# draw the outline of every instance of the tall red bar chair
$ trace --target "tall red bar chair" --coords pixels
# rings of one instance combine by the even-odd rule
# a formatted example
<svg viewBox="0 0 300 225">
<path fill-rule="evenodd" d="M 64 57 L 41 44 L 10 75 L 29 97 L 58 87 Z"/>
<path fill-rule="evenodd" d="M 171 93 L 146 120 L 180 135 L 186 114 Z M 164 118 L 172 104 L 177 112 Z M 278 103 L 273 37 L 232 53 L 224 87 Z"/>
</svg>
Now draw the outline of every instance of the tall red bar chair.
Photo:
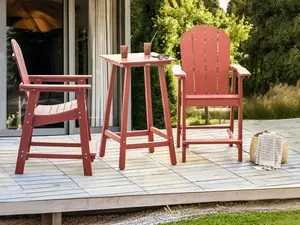
<svg viewBox="0 0 300 225">
<path fill-rule="evenodd" d="M 47 158 L 70 159 L 82 159 L 84 175 L 88 176 L 92 176 L 92 168 L 91 163 L 95 157 L 95 154 L 90 153 L 89 144 L 91 137 L 87 111 L 86 91 L 92 87 L 86 84 L 86 79 L 90 79 L 91 75 L 28 75 L 28 74 L 22 52 L 20 47 L 16 41 L 12 39 L 13 57 L 17 64 L 19 73 L 22 81 L 19 87 L 20 91 L 24 91 L 28 100 L 24 119 L 22 132 L 16 165 L 15 174 L 23 174 L 26 160 L 30 158 Z M 71 120 L 78 120 L 79 122 L 81 143 L 63 143 L 41 142 L 32 142 L 32 135 L 34 127 L 62 122 Z M 39 96 L 41 92 L 76 92 L 77 99 L 69 102 L 53 105 L 39 105 Z M 30 153 L 30 146 L 67 147 L 81 147 L 81 154 L 52 154 Z M 76 85 L 68 85 L 58 84 L 54 85 L 46 84 L 42 84 L 42 82 L 76 82 Z"/>
<path fill-rule="evenodd" d="M 192 28 L 184 33 L 181 38 L 180 42 L 182 66 L 177 65 L 172 68 L 173 73 L 178 79 L 178 97 L 177 120 L 177 147 L 180 147 L 180 138 L 182 135 L 182 161 L 186 162 L 186 148 L 192 144 L 229 144 L 229 146 L 237 145 L 238 151 L 238 161 L 242 162 L 242 114 L 243 86 L 243 79 L 251 75 L 248 70 L 239 65 L 230 65 L 230 38 L 224 31 L 213 26 L 200 25 Z M 186 126 L 186 108 L 192 106 L 230 106 L 230 124 L 220 126 Z M 186 129 L 227 129 L 229 139 L 188 139 L 186 136 Z M 238 107 L 238 137 L 234 138 L 234 107 Z M 232 71 L 231 82 L 231 90 L 229 86 L 230 71 Z M 236 94 L 236 78 L 238 78 L 238 90 Z M 181 115 L 181 108 L 182 110 L 182 118 Z"/>
</svg>

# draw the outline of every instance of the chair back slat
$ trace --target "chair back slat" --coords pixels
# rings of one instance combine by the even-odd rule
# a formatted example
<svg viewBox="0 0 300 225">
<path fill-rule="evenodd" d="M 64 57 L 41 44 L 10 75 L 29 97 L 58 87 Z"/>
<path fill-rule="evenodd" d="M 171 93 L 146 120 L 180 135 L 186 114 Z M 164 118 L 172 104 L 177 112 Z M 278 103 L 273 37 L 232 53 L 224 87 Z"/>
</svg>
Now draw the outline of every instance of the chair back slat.
<svg viewBox="0 0 300 225">
<path fill-rule="evenodd" d="M 205 31 L 204 26 L 202 26 L 192 32 L 193 39 L 192 43 L 193 47 L 193 66 L 194 68 L 193 81 L 195 84 L 194 94 L 201 94 L 205 93 L 206 89 L 205 80 L 206 77 L 204 73 L 205 73 L 205 41 L 204 43 L 205 37 Z M 197 50 L 197 52 L 194 51 Z"/>
<path fill-rule="evenodd" d="M 186 89 L 188 95 L 199 94 L 224 94 L 228 93 L 229 81 L 230 51 L 230 40 L 228 36 L 224 31 L 212 26 L 200 25 L 202 26 L 197 26 L 185 32 L 182 36 L 180 42 L 181 50 L 182 66 L 187 75 L 186 80 Z"/>
<path fill-rule="evenodd" d="M 205 35 L 205 40 L 206 68 L 206 93 L 213 94 L 217 94 L 218 90 L 218 70 L 217 72 L 218 66 L 218 56 L 217 52 L 218 44 L 217 38 L 218 34 L 218 29 L 215 27 L 210 26 L 206 26 Z"/>
<path fill-rule="evenodd" d="M 17 64 L 18 69 L 19 73 L 20 76 L 23 84 L 30 84 L 30 82 L 26 66 L 23 56 L 22 51 L 19 45 L 16 41 L 17 40 L 11 39 L 12 47 L 14 53 L 13 57 Z M 30 95 L 28 94 L 30 93 L 26 92 L 27 97 Z"/>
<path fill-rule="evenodd" d="M 230 40 L 228 36 L 223 30 L 219 30 L 219 34 L 218 38 L 219 42 L 218 49 L 218 75 L 219 73 L 218 82 L 219 86 L 218 87 L 218 93 L 221 94 L 227 94 L 229 91 L 229 76 L 230 54 Z"/>
<path fill-rule="evenodd" d="M 185 59 L 191 59 L 189 60 L 182 60 L 182 67 L 186 73 L 187 74 L 189 75 L 189 78 L 186 83 L 186 90 L 193 91 L 195 91 L 196 90 L 195 85 L 194 78 L 195 80 L 194 69 L 194 60 L 193 56 L 190 55 L 193 54 L 193 33 L 190 31 L 186 31 L 181 38 L 181 57 Z"/>
</svg>

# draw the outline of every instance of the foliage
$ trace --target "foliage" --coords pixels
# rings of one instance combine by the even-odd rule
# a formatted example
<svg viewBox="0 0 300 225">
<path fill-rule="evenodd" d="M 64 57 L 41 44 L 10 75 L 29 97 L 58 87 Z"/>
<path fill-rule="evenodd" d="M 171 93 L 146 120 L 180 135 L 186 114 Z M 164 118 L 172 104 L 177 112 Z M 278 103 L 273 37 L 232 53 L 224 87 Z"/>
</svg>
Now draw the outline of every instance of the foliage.
<svg viewBox="0 0 300 225">
<path fill-rule="evenodd" d="M 143 43 L 150 41 L 155 32 L 154 27 L 153 17 L 154 19 L 158 13 L 161 6 L 164 2 L 164 0 L 131 0 L 131 25 L 132 29 L 131 32 L 133 36 L 132 39 L 132 52 L 143 52 Z M 144 72 L 142 68 L 136 68 L 132 70 L 132 107 L 133 127 L 136 129 L 144 129 L 146 126 L 146 110 L 145 103 Z M 156 126 L 160 127 L 164 126 L 163 112 L 162 108 L 160 91 L 159 80 L 157 69 L 151 67 L 151 83 L 152 95 L 153 117 L 153 121 Z M 160 51 L 157 47 L 157 39 L 155 39 L 152 47 L 152 51 Z M 167 85 L 169 97 L 171 88 L 169 81 Z M 172 115 L 174 118 L 176 111 L 175 113 L 173 105 Z M 175 97 L 173 97 L 173 104 L 175 100 Z"/>
<path fill-rule="evenodd" d="M 300 0 L 279 0 L 275 1 L 271 0 L 248 0 L 242 1 L 232 0 L 230 3 L 232 12 L 245 15 L 248 20 L 254 25 L 253 33 L 244 47 L 244 51 L 249 55 L 248 59 L 243 60 L 242 64 L 249 68 L 253 76 L 245 82 L 246 92 L 253 93 L 265 93 L 272 84 L 283 83 L 292 84 L 296 84 L 300 77 L 300 25 L 300 16 L 299 12 L 300 8 Z"/>
<path fill-rule="evenodd" d="M 195 219 L 190 219 L 184 220 L 177 222 L 167 223 L 163 225 L 231 225 L 235 224 L 250 225 L 285 225 L 283 224 L 290 225 L 298 225 L 300 220 L 300 211 L 283 211 L 281 212 L 254 212 L 244 213 L 236 214 L 238 213 L 230 214 L 228 213 L 212 215 L 208 215 Z"/>
<path fill-rule="evenodd" d="M 220 9 L 219 2 L 219 0 L 204 0 L 203 2 L 205 7 L 211 12 L 214 13 L 216 13 L 217 10 Z"/>
<path fill-rule="evenodd" d="M 202 0 L 156 0 L 152 1 L 144 0 L 131 0 L 132 11 L 131 15 L 133 40 L 132 38 L 132 52 L 143 52 L 143 42 L 151 40 L 156 28 L 159 32 L 152 45 L 152 50 L 161 53 L 167 53 L 180 60 L 179 47 L 179 41 L 182 34 L 188 29 L 194 26 L 202 24 L 213 25 L 225 30 L 229 35 L 231 39 L 231 61 L 236 62 L 242 57 L 242 53 L 239 48 L 241 42 L 247 40 L 252 26 L 244 20 L 238 20 L 234 15 L 230 16 L 226 15 L 222 10 L 216 9 L 214 13 L 209 11 L 214 11 L 213 5 L 215 1 L 205 1 L 206 5 L 211 5 L 208 10 Z M 144 81 L 142 69 L 134 69 L 132 79 L 132 95 L 133 127 L 137 129 L 141 129 L 146 127 L 145 112 Z M 159 127 L 163 127 L 164 123 L 159 82 L 157 70 L 151 68 L 152 97 L 154 120 L 154 124 Z M 176 94 L 175 90 L 176 82 L 171 72 L 170 67 L 167 67 L 166 75 L 171 117 L 173 122 L 176 118 Z"/>
<path fill-rule="evenodd" d="M 221 10 L 217 10 L 215 15 L 210 12 L 204 5 L 202 0 L 184 0 L 184 2 L 181 6 L 177 5 L 172 6 L 168 4 L 164 4 L 156 21 L 156 26 L 160 32 L 161 46 L 162 49 L 173 56 L 180 59 L 179 50 L 179 43 L 181 35 L 187 30 L 194 26 L 202 24 L 211 25 L 218 27 L 224 30 L 229 34 L 231 41 L 231 61 L 236 62 L 244 55 L 239 51 L 239 47 L 242 42 L 248 39 L 250 31 L 252 27 L 249 23 L 242 19 L 238 21 L 235 15 L 228 16 Z"/>
<path fill-rule="evenodd" d="M 300 117 L 300 82 L 295 86 L 289 86 L 286 84 L 280 84 L 276 85 L 269 90 L 265 95 L 260 95 L 256 97 L 252 97 L 251 99 L 246 99 L 244 105 L 244 118 L 249 119 L 276 119 L 295 118 Z"/>
<path fill-rule="evenodd" d="M 247 20 L 250 20 L 249 16 L 248 18 L 250 12 L 249 11 L 249 0 L 230 0 L 227 7 L 227 13 L 236 15 L 236 16 L 240 18 L 245 17 L 246 17 Z"/>
</svg>

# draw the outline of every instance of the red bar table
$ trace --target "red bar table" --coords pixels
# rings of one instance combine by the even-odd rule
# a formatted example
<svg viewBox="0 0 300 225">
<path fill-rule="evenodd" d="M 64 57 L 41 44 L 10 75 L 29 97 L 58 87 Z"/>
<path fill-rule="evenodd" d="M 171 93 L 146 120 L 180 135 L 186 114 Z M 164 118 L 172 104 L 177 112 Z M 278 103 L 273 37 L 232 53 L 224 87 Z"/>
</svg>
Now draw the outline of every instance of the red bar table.
<svg viewBox="0 0 300 225">
<path fill-rule="evenodd" d="M 144 53 L 134 53 L 128 54 L 128 58 L 122 59 L 120 54 L 108 55 L 101 55 L 101 57 L 112 64 L 112 68 L 111 72 L 104 118 L 100 148 L 100 157 L 103 157 L 105 154 L 107 138 L 110 138 L 120 143 L 119 167 L 121 171 L 125 168 L 126 149 L 148 148 L 150 153 L 154 153 L 154 147 L 168 146 L 169 148 L 170 159 L 172 165 L 177 165 L 176 156 L 173 139 L 170 116 L 166 84 L 164 66 L 171 63 L 174 59 L 172 58 L 160 60 L 156 58 L 145 56 Z M 147 126 L 147 130 L 141 131 L 127 131 L 128 110 L 129 96 L 130 92 L 131 72 L 131 67 L 144 67 L 145 96 L 146 98 Z M 110 113 L 113 95 L 113 90 L 117 67 L 124 68 L 125 70 L 125 74 L 123 94 L 123 106 L 121 120 L 121 132 L 115 133 L 109 130 L 108 131 Z M 157 66 L 159 71 L 160 84 L 164 114 L 166 133 L 163 132 L 153 126 L 152 109 L 151 91 L 150 70 L 150 66 Z M 127 144 L 127 137 L 134 137 L 137 136 L 148 136 L 148 142 L 142 143 Z M 154 142 L 154 134 L 164 138 L 164 141 Z"/>
</svg>

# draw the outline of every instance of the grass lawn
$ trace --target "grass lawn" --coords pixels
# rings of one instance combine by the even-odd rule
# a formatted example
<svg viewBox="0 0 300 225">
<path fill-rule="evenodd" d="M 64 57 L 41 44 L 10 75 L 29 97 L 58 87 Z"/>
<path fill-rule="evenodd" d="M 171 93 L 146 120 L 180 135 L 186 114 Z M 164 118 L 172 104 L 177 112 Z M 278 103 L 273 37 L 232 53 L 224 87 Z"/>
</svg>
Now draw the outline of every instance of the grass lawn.
<svg viewBox="0 0 300 225">
<path fill-rule="evenodd" d="M 221 214 L 207 215 L 197 219 L 190 219 L 184 220 L 177 222 L 163 224 L 166 225 L 300 225 L 300 211 L 281 211 L 279 212 L 253 212 L 249 213 L 231 214 Z"/>
</svg>

